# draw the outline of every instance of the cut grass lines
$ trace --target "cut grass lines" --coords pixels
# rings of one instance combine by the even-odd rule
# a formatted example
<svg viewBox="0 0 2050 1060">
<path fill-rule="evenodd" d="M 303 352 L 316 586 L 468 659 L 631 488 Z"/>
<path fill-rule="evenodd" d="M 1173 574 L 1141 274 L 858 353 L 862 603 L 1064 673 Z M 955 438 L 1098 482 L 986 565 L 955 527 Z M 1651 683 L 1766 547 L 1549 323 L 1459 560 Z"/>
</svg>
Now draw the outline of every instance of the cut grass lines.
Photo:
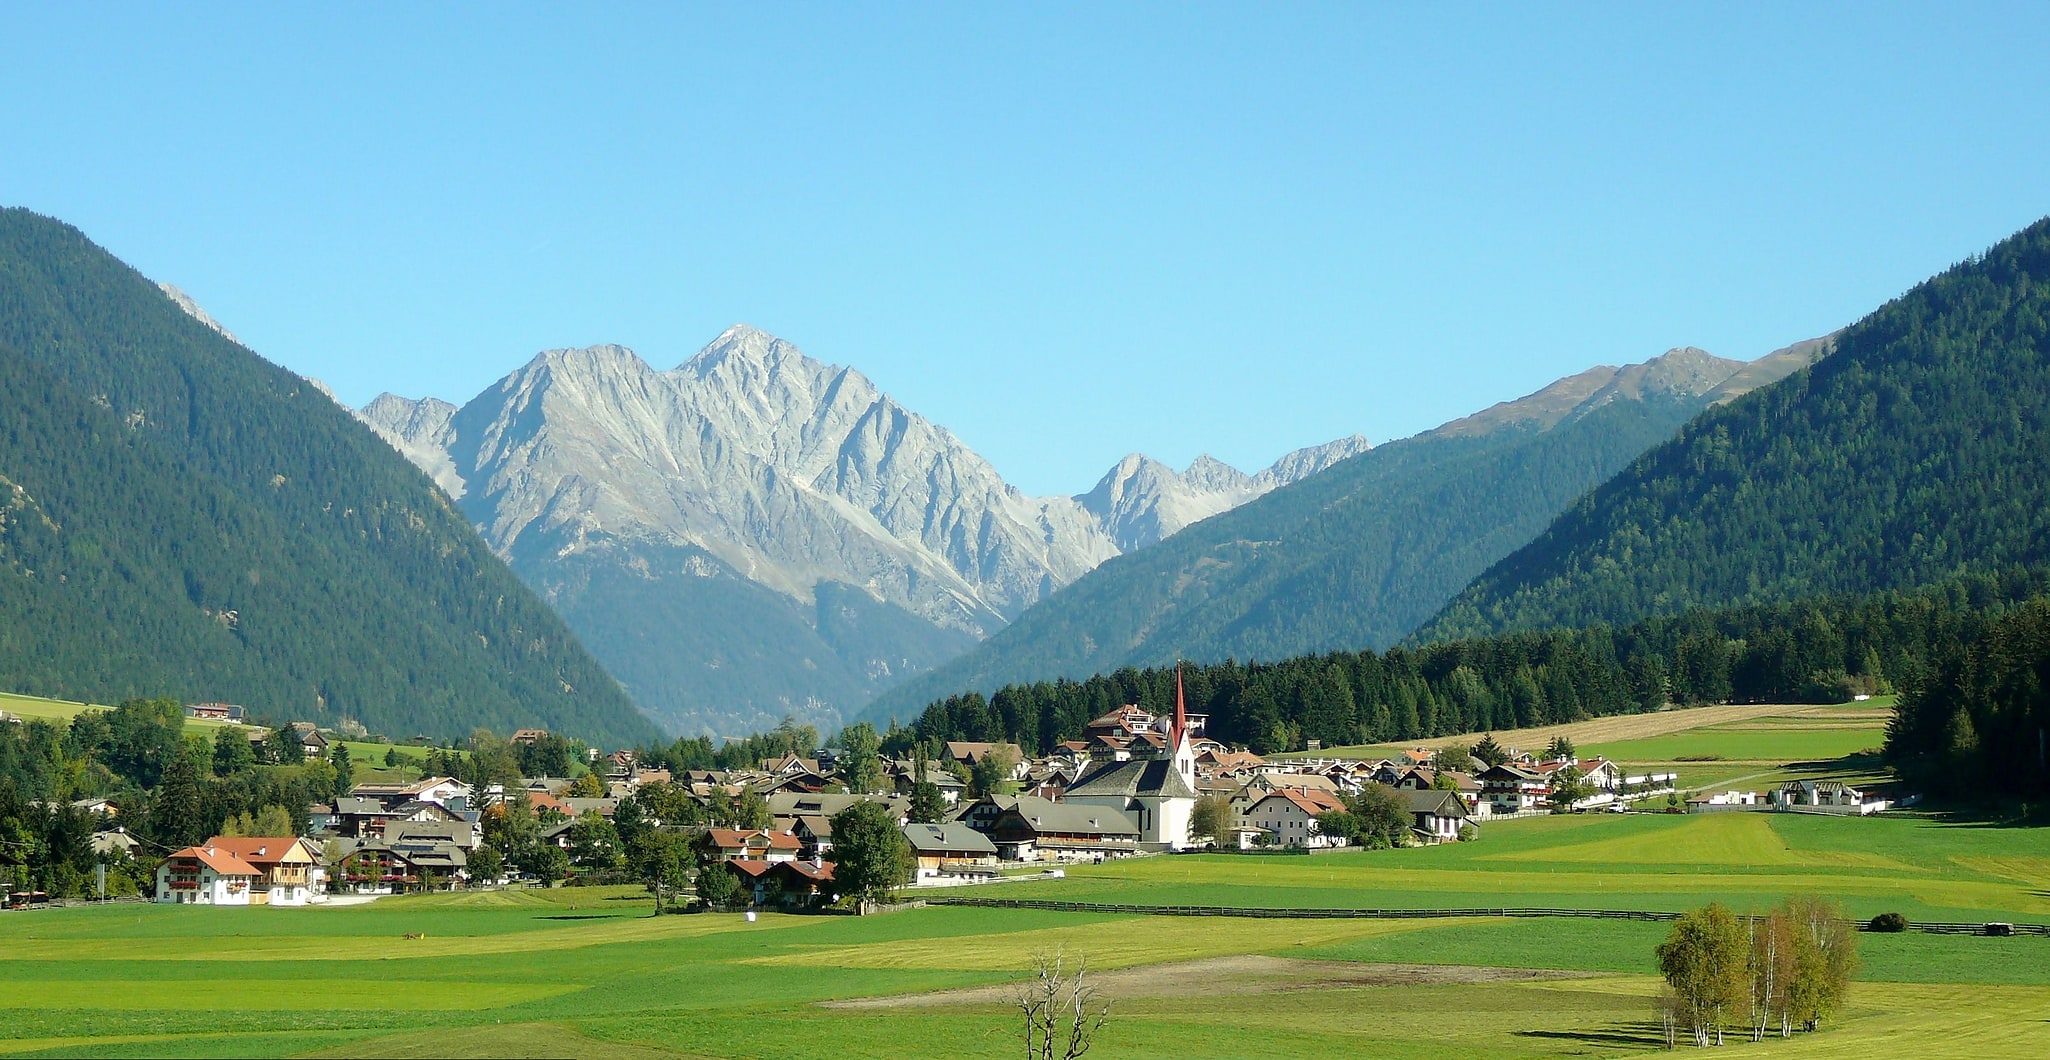
<svg viewBox="0 0 2050 1060">
<path fill-rule="evenodd" d="M 1639 740 L 1591 742 L 1579 746 L 1581 757 L 1599 755 L 1621 763 L 1680 761 L 1685 756 L 1715 755 L 1723 761 L 1771 763 L 1836 760 L 1878 745 L 1884 738 L 1884 728 L 1787 729 L 1738 731 L 1719 728 L 1704 728 L 1688 732 Z"/>
<path fill-rule="evenodd" d="M 1059 951 L 1086 959 L 1092 968 L 1113 969 L 1247 953 L 1282 954 L 1299 947 L 1324 947 L 1367 938 L 1428 930 L 1444 921 L 1282 921 L 1223 918 L 1139 917 L 1107 925 L 1082 925 L 974 936 L 940 937 L 803 949 L 778 955 L 745 959 L 744 963 L 773 966 L 1014 971 L 1029 966 L 1035 955 Z"/>
<path fill-rule="evenodd" d="M 543 1057 L 600 1060 L 664 1060 L 692 1055 L 654 1047 L 591 1038 L 558 1024 L 523 1023 L 507 1025 L 481 1025 L 452 1030 L 420 1031 L 364 1038 L 347 1045 L 301 1055 L 312 1057 L 373 1058 L 472 1058 Z"/>
<path fill-rule="evenodd" d="M 228 977 L 211 981 L 204 991 L 194 991 L 189 983 L 177 980 L 15 980 L 0 996 L 0 1010 L 30 1008 L 80 1008 L 123 1011 L 174 1008 L 189 1010 L 247 1010 L 258 1009 L 317 1010 L 377 1008 L 424 1011 L 475 1010 L 522 1004 L 582 989 L 584 984 L 532 983 L 467 983 L 429 980 L 300 980 L 265 977 L 247 979 Z"/>
<path fill-rule="evenodd" d="M 1953 856 L 1949 860 L 1966 869 L 2040 889 L 2050 888 L 2050 857 L 2010 856 Z"/>
<path fill-rule="evenodd" d="M 685 939 L 738 930 L 768 931 L 805 922 L 803 918 L 767 915 L 763 923 L 747 924 L 738 913 L 659 917 L 636 915 L 602 923 L 575 922 L 481 936 L 427 933 L 425 938 L 405 939 L 402 934 L 334 937 L 323 935 L 216 935 L 199 944 L 189 937 L 145 938 L 18 938 L 9 941 L 8 954 L 11 959 L 52 961 L 75 960 L 185 961 L 382 960 L 529 953 L 635 942 Z M 315 916 L 348 913 L 340 909 L 279 911 L 286 915 Z"/>
<path fill-rule="evenodd" d="M 1842 851 L 1796 850 L 1782 837 L 1763 813 L 1725 813 L 1677 819 L 1671 826 L 1648 828 L 1606 839 L 1480 856 L 1477 861 L 1584 863 L 1643 866 L 1855 868 L 1913 875 L 1919 869 L 1882 855 Z"/>
</svg>

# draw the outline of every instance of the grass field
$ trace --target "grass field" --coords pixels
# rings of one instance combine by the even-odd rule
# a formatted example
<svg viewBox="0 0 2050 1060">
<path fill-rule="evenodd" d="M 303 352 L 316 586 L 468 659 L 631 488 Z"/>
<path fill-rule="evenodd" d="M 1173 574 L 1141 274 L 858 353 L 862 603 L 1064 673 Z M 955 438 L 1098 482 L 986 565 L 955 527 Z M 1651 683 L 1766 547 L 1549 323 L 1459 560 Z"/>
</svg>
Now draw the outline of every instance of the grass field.
<svg viewBox="0 0 2050 1060">
<path fill-rule="evenodd" d="M 359 772 L 358 781 L 400 781 L 417 779 L 427 751 L 425 747 L 357 741 L 344 741 Z M 29 718 L 35 718 L 64 723 L 82 711 L 112 709 L 107 706 L 0 692 L 0 709 Z M 184 722 L 187 732 L 211 736 L 213 732 L 232 723 L 187 718 Z M 384 763 L 387 752 L 394 749 L 401 761 L 396 768 L 387 770 Z"/>
<path fill-rule="evenodd" d="M 397 897 L 351 908 L 225 909 L 132 905 L 0 914 L 0 1060 L 29 1056 L 752 1056 L 781 1058 L 1015 1055 L 1017 1031 L 1001 997 L 1035 954 L 1055 949 L 1088 958 L 1117 1013 L 1091 1057 L 1345 1054 L 1449 1058 L 1628 1056 L 1661 1048 L 1650 1008 L 1661 923 L 1575 919 L 1260 920 L 934 907 L 869 918 L 705 915 L 655 917 L 637 888 Z M 1752 911 L 1798 891 L 1836 896 L 1859 918 L 1894 910 L 1920 920 L 2050 922 L 2050 830 L 1925 815 L 1854 819 L 1735 813 L 1714 815 L 1586 815 L 1491 823 L 1476 844 L 1300 857 L 1176 856 L 1137 859 L 955 893 L 1111 903 L 1410 908 L 1523 906 L 1679 910 L 1716 899 Z M 1821 1034 L 1728 1048 L 1721 1056 L 2042 1058 L 2050 1050 L 2050 939 L 1911 935 L 1860 935 L 1864 969 L 1847 1010 Z M 1858 707 L 1716 707 L 1595 721 L 1567 735 L 1634 768 L 1668 765 L 1692 783 L 1762 786 L 1790 776 L 1871 776 L 1885 712 Z M 383 745 L 351 745 L 352 755 L 382 761 Z"/>
<path fill-rule="evenodd" d="M 134 905 L 0 914 L 0 1055 L 677 1056 L 847 1057 L 1008 1055 L 1017 1047 L 1001 988 L 1039 951 L 1087 955 L 1117 1007 L 1095 1056 L 1216 1056 L 1344 1050 L 1357 1055 L 1479 1058 L 1627 1055 L 1658 1047 L 1649 1007 L 1658 923 L 1568 920 L 1267 921 L 932 907 L 871 918 L 704 915 L 655 917 L 636 890 L 595 888 L 394 898 L 352 908 L 218 909 Z M 1716 898 L 1750 909 L 1821 883 L 1861 917 L 1892 908 L 1918 918 L 2050 920 L 2050 832 L 1923 819 L 1842 819 L 1732 814 L 1589 816 L 1497 823 L 1476 843 L 1416 850 L 1257 858 L 1216 855 L 1148 858 L 1072 871 L 1068 880 L 997 884 L 973 893 L 1158 903 L 1361 906 L 1544 905 L 1676 909 Z M 1906 1050 L 1917 1056 L 2050 1056 L 2050 940 L 1868 934 L 1860 937 L 1865 971 L 1845 1015 L 1822 1034 L 1733 1050 L 1734 1055 L 1859 1056 Z"/>
</svg>

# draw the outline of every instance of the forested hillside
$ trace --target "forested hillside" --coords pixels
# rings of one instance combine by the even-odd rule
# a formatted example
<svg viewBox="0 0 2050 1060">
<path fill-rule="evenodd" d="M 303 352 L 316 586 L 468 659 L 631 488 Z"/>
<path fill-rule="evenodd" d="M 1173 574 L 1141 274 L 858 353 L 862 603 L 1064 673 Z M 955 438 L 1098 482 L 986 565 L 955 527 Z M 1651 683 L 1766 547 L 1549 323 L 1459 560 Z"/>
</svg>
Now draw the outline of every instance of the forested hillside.
<svg viewBox="0 0 2050 1060">
<path fill-rule="evenodd" d="M 2050 285 L 2050 219 L 1906 293 L 1840 334 L 1835 353 L 1805 372 L 1706 414 L 1580 501 L 1534 541 L 1488 570 L 1417 635 L 1420 642 L 1520 629 L 1626 622 L 1681 610 L 1910 586 L 2050 558 Z"/>
<path fill-rule="evenodd" d="M 1265 753 L 1302 748 L 1312 738 L 1327 746 L 1416 739 L 1472 731 L 1520 728 L 1659 708 L 1669 703 L 1846 701 L 1859 692 L 1901 689 L 1930 697 L 1932 722 L 1915 729 L 1956 730 L 1954 696 L 1938 690 L 2001 629 L 2017 660 L 2036 650 L 2031 664 L 1974 668 L 2002 690 L 2001 707 L 1971 706 L 1972 718 L 2010 745 L 2001 760 L 2033 756 L 2037 737 L 2030 733 L 2025 748 L 2012 737 L 2050 716 L 2043 694 L 2043 645 L 2050 614 L 2050 572 L 2040 568 L 1971 576 L 1928 588 L 1720 610 L 1699 610 L 1619 628 L 1532 631 L 1411 648 L 1301 656 L 1269 664 L 1188 665 L 1183 671 L 1190 709 L 1209 713 L 1209 735 Z M 912 728 L 921 740 L 1012 740 L 1039 751 L 1081 735 L 1088 721 L 1126 703 L 1171 710 L 1174 668 L 1125 669 L 1080 680 L 1009 685 L 989 697 L 966 691 L 931 703 Z M 1927 754 L 1942 762 L 1976 762 L 1978 742 L 1961 752 L 1910 733 L 1897 750 L 1905 758 Z"/>
<path fill-rule="evenodd" d="M 456 736 L 481 725 L 503 730 L 536 724 L 624 744 L 655 732 L 553 614 L 519 583 L 425 477 L 308 382 L 261 359 L 184 313 L 154 285 L 67 226 L 21 209 L 0 211 L 0 655 L 0 689 L 100 702 L 155 695 L 244 703 L 254 714 L 335 724 L 347 718 L 387 733 Z"/>
<path fill-rule="evenodd" d="M 1195 524 L 1149 549 L 1111 560 L 1041 603 L 964 657 L 887 695 L 863 713 L 874 720 L 912 717 L 930 700 L 957 690 L 1166 663 L 1174 660 L 1277 659 L 1306 653 L 1393 645 L 1455 594 L 1475 575 L 1540 531 L 1561 510 L 1716 400 L 1786 374 L 1823 352 L 1823 343 L 1809 343 L 1749 365 L 1682 348 L 1640 365 L 1595 369 L 1424 434 L 1378 447 L 1224 514 Z"/>
</svg>

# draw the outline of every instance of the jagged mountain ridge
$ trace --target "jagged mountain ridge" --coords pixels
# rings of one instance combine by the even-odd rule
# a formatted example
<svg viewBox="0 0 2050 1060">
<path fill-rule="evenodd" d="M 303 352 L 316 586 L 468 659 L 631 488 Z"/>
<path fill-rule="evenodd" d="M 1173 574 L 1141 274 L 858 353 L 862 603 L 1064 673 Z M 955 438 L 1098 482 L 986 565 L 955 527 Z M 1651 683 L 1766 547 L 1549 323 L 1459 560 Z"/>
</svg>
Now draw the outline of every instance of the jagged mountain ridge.
<svg viewBox="0 0 2050 1060">
<path fill-rule="evenodd" d="M 1127 455 L 1105 475 L 1091 491 L 1074 499 L 1095 517 L 1123 553 L 1152 545 L 1193 523 L 1231 509 L 1371 448 L 1365 436 L 1357 435 L 1290 452 L 1252 477 L 1206 454 L 1200 455 L 1182 473 L 1139 452 Z"/>
<path fill-rule="evenodd" d="M 932 668 L 994 631 L 1046 594 L 1108 559 L 1366 448 L 1361 437 L 1297 451 L 1252 477 L 1205 456 L 1180 476 L 1163 467 L 1099 513 L 1078 497 L 1026 497 L 951 433 L 898 404 L 857 371 L 813 360 L 785 341 L 741 324 L 674 369 L 661 372 L 619 345 L 546 351 L 465 405 L 381 395 L 358 414 L 456 499 L 493 547 L 550 600 L 649 712 L 671 727 L 735 735 L 792 713 L 827 725 L 903 676 Z M 618 613 L 627 608 L 667 623 L 652 631 Z"/>
<path fill-rule="evenodd" d="M 1006 683 L 1071 678 L 1176 660 L 1273 659 L 1321 651 L 1391 646 L 1450 599 L 1475 575 L 1541 531 L 1553 516 L 1709 405 L 1799 369 L 1827 348 L 1820 341 L 1776 352 L 1748 365 L 1684 347 L 1637 365 L 1597 367 L 1409 439 L 1384 444 L 1189 528 L 1151 548 L 1108 562 L 1040 604 L 966 655 L 877 699 L 861 715 L 877 721 L 914 718 L 928 702 L 969 689 L 989 692 Z"/>
</svg>

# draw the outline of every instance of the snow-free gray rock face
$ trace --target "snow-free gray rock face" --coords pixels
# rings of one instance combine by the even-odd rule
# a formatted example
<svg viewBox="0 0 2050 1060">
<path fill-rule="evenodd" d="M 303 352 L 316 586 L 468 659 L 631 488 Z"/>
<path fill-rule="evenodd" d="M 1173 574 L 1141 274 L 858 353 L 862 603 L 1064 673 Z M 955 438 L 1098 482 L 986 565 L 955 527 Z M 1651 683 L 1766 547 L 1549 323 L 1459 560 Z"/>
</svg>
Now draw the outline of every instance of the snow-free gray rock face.
<svg viewBox="0 0 2050 1060">
<path fill-rule="evenodd" d="M 826 728 L 898 680 L 934 668 L 1003 626 L 1031 604 L 1119 553 L 1142 546 L 1365 448 L 1362 438 L 1301 451 L 1252 478 L 1206 456 L 1181 475 L 1141 456 L 1130 457 L 1084 497 L 1028 498 L 945 429 L 904 408 L 853 369 L 825 364 L 758 330 L 736 325 L 675 370 L 659 371 L 619 345 L 547 351 L 462 407 L 381 395 L 359 414 L 458 501 L 494 549 L 550 600 L 643 706 L 671 729 L 734 735 L 773 725 L 787 712 Z"/>
<path fill-rule="evenodd" d="M 618 345 L 546 352 L 463 407 L 382 395 L 360 414 L 458 500 L 494 548 L 552 601 L 648 711 L 671 728 L 734 734 L 774 724 L 786 711 L 826 726 L 895 679 L 930 668 L 1006 623 L 1015 613 L 1118 552 L 1108 536 L 1072 498 L 1027 498 L 947 432 L 897 404 L 856 371 L 811 360 L 786 342 L 736 326 L 677 369 L 660 372 Z"/>
<path fill-rule="evenodd" d="M 1122 552 L 1152 545 L 1189 525 L 1238 506 L 1275 489 L 1306 477 L 1372 447 L 1363 436 L 1354 436 L 1292 452 L 1252 477 L 1206 454 L 1199 456 L 1181 473 L 1162 463 L 1137 452 L 1124 457 L 1090 492 L 1074 498 L 1097 519 Z"/>
</svg>

